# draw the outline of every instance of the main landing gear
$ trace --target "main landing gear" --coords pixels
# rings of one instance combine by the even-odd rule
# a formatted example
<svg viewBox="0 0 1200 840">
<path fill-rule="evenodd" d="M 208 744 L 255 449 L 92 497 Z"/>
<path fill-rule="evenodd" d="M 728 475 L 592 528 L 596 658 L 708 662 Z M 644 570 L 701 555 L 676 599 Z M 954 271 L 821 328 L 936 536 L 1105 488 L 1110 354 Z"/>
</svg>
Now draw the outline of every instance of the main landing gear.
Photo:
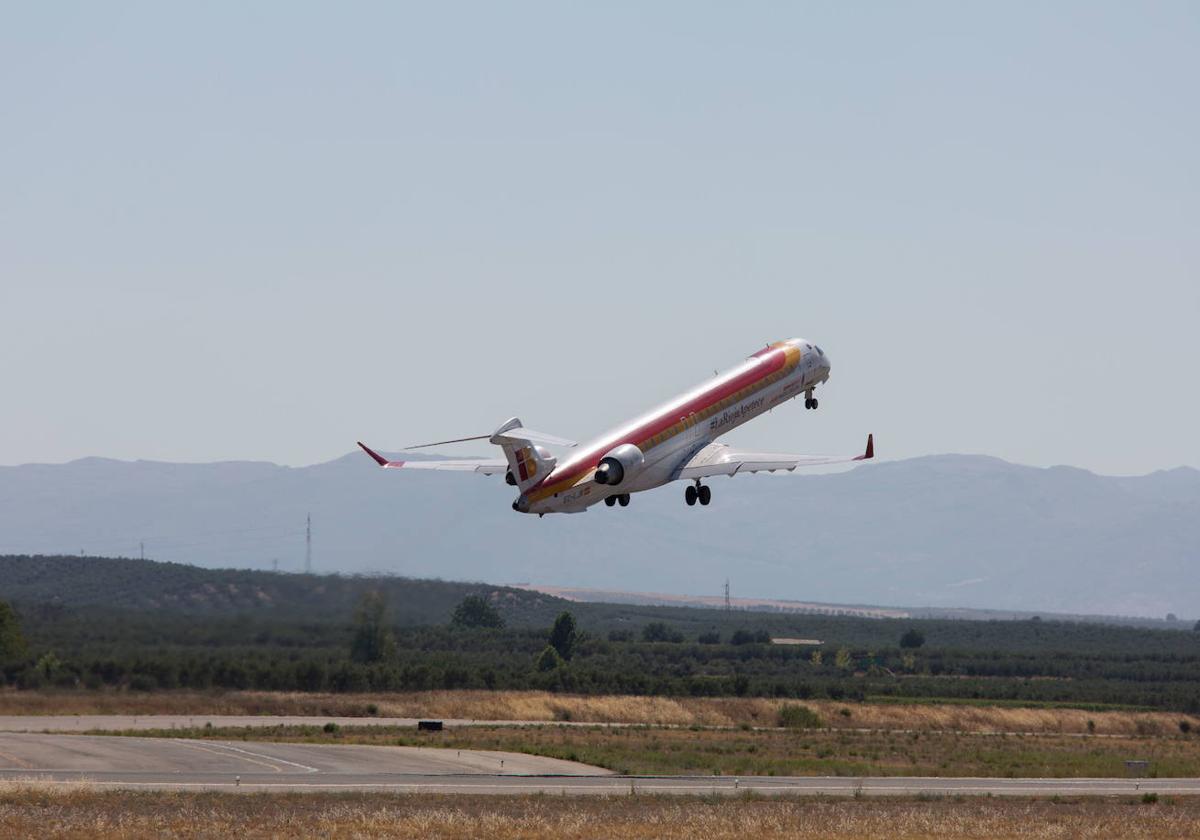
<svg viewBox="0 0 1200 840">
<path fill-rule="evenodd" d="M 813 410 L 817 409 L 819 404 L 817 399 L 813 396 L 813 392 L 811 389 L 806 392 L 805 408 Z"/>
<path fill-rule="evenodd" d="M 612 507 L 616 504 L 619 504 L 622 508 L 628 506 L 630 501 L 630 494 L 626 493 L 624 494 L 612 495 L 605 497 L 604 501 L 607 507 Z"/>
<path fill-rule="evenodd" d="M 711 502 L 711 487 L 701 484 L 698 479 L 695 484 L 687 486 L 685 490 L 685 501 L 688 506 L 694 506 L 698 500 L 702 506 L 706 506 Z"/>
</svg>

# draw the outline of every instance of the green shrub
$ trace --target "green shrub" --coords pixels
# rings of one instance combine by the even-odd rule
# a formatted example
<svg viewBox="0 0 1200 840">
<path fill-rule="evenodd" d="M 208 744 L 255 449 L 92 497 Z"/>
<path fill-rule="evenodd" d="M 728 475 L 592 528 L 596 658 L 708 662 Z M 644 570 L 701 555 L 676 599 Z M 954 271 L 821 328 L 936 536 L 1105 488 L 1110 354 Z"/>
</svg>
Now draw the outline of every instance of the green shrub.
<svg viewBox="0 0 1200 840">
<path fill-rule="evenodd" d="M 551 671 L 557 668 L 563 664 L 563 660 L 552 645 L 547 645 L 535 659 L 535 664 L 538 670 L 542 672 Z"/>
<path fill-rule="evenodd" d="M 780 709 L 778 715 L 778 726 L 786 728 L 817 728 L 823 724 L 819 715 L 806 706 L 795 704 L 785 704 Z"/>
<path fill-rule="evenodd" d="M 683 642 L 683 634 L 663 622 L 650 622 L 643 627 L 642 632 L 642 639 L 646 642 L 662 642 L 679 643 Z"/>
</svg>

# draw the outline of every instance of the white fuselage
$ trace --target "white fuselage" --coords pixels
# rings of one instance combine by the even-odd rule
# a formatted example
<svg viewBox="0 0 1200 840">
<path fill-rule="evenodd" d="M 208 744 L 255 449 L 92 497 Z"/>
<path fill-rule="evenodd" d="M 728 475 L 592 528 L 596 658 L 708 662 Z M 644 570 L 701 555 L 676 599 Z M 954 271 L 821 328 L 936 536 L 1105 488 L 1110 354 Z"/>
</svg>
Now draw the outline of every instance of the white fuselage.
<svg viewBox="0 0 1200 840">
<path fill-rule="evenodd" d="M 818 346 L 803 339 L 791 339 L 767 347 L 733 369 L 706 382 L 577 448 L 551 471 L 546 478 L 523 493 L 514 507 L 528 513 L 579 512 L 609 496 L 653 489 L 674 480 L 687 459 L 719 437 L 767 411 L 825 382 L 831 372 L 828 358 Z M 601 459 L 624 443 L 636 446 L 643 457 L 640 468 L 616 487 L 596 483 L 595 470 Z"/>
</svg>

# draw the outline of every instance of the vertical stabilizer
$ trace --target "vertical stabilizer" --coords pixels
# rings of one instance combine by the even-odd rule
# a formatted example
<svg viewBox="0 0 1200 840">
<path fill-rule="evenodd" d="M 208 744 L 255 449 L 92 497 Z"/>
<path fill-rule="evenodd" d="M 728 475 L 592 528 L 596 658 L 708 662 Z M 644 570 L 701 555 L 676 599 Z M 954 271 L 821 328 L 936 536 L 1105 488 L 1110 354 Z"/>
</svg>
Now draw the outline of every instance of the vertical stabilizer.
<svg viewBox="0 0 1200 840">
<path fill-rule="evenodd" d="M 530 438 L 540 438 L 544 436 L 536 432 L 528 432 L 528 438 L 519 418 L 512 418 L 498 428 L 490 438 L 491 442 L 501 447 L 507 460 L 509 469 L 506 480 L 523 492 L 543 479 L 555 466 L 556 458 L 545 449 L 535 444 Z"/>
</svg>

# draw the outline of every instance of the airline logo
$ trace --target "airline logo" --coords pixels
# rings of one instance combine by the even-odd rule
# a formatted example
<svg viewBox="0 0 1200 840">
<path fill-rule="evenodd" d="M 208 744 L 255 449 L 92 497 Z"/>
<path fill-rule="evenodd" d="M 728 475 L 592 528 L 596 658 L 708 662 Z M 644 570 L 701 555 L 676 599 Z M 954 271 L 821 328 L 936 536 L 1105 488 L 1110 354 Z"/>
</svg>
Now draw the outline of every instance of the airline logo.
<svg viewBox="0 0 1200 840">
<path fill-rule="evenodd" d="M 537 475 L 537 461 L 532 448 L 527 446 L 521 449 L 516 452 L 516 459 L 520 482 L 524 482 Z"/>
</svg>

